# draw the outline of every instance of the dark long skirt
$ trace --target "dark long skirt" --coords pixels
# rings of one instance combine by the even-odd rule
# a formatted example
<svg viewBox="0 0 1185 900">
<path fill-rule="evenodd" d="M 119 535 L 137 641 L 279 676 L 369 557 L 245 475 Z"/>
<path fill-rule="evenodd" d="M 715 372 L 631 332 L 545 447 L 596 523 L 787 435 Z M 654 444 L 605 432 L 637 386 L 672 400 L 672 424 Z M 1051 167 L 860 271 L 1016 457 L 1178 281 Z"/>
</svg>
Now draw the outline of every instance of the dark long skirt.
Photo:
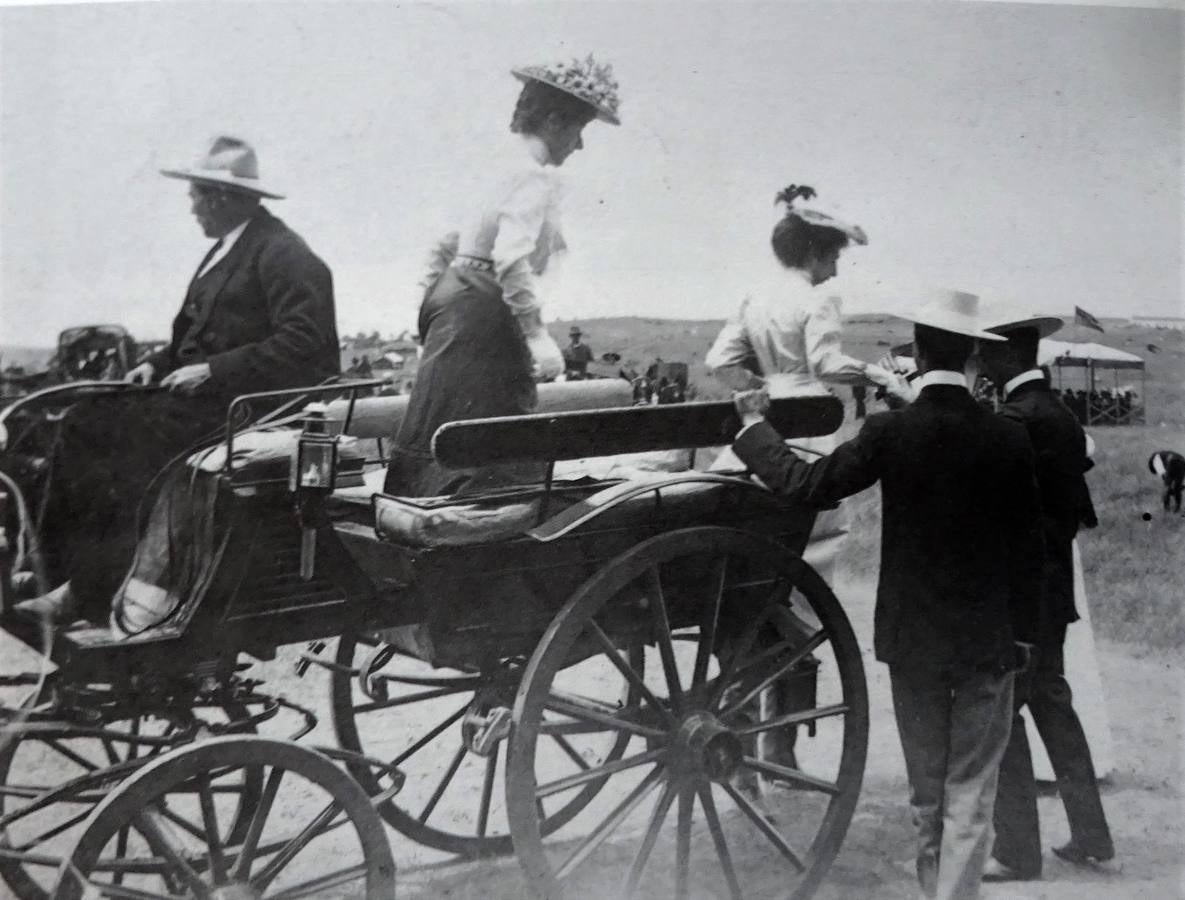
<svg viewBox="0 0 1185 900">
<path fill-rule="evenodd" d="M 221 400 L 180 396 L 163 392 L 151 394 L 118 394 L 75 405 L 63 419 L 58 452 L 54 455 L 51 487 L 42 536 L 56 580 L 70 579 L 83 618 L 104 622 L 112 598 L 132 562 L 138 537 L 141 503 L 154 480 L 168 462 L 197 444 L 223 433 L 227 408 Z"/>
<path fill-rule="evenodd" d="M 537 404 L 531 357 L 518 325 L 502 297 L 501 287 L 489 272 L 448 267 L 424 299 L 419 316 L 419 330 L 423 344 L 423 354 L 406 413 L 393 442 L 393 452 L 384 487 L 386 493 L 411 497 L 469 493 L 511 484 L 541 481 L 545 469 L 541 464 L 503 465 L 465 469 L 446 469 L 434 460 L 430 443 L 437 428 L 446 422 L 529 413 Z"/>
</svg>

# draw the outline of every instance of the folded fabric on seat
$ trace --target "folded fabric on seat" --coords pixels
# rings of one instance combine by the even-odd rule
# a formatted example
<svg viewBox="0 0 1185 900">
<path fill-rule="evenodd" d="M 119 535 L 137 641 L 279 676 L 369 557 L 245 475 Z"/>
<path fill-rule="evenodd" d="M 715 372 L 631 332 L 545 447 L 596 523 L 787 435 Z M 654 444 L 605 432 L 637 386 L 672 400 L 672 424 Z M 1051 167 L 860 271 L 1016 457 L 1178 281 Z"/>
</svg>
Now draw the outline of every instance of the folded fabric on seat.
<svg viewBox="0 0 1185 900">
<path fill-rule="evenodd" d="M 431 506 L 422 499 L 412 501 L 379 493 L 374 497 L 375 529 L 380 538 L 407 546 L 420 547 L 463 546 L 512 539 L 535 525 L 540 499 L 493 504 L 486 502 L 464 502 Z"/>
</svg>

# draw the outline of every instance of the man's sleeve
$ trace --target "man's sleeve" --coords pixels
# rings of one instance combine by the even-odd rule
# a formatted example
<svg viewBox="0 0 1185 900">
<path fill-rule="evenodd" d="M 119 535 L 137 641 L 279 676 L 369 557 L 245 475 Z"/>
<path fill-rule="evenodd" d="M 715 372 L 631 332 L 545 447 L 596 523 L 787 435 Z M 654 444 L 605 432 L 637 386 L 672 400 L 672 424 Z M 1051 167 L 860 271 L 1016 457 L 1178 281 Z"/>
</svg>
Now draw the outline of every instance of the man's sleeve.
<svg viewBox="0 0 1185 900">
<path fill-rule="evenodd" d="M 276 241 L 265 244 L 258 258 L 259 275 L 272 327 L 272 334 L 262 341 L 246 344 L 208 358 L 214 385 L 269 385 L 282 380 L 299 379 L 302 372 L 311 368 L 325 352 L 335 330 L 332 279 L 329 269 L 304 246 L 293 241 Z"/>
<path fill-rule="evenodd" d="M 875 446 L 880 425 L 880 417 L 875 416 L 869 419 L 856 437 L 842 444 L 832 453 L 812 463 L 804 462 L 788 447 L 774 428 L 764 421 L 743 430 L 733 445 L 734 452 L 773 492 L 788 500 L 811 506 L 826 507 L 872 486 L 881 477 Z"/>
<path fill-rule="evenodd" d="M 1010 611 L 1015 639 L 1036 644 L 1041 633 L 1043 604 L 1042 590 L 1045 549 L 1041 500 L 1036 478 L 1035 457 L 1027 434 L 1017 427 L 1010 478 L 1007 483 L 1015 493 L 1014 502 L 1009 504 L 1010 520 L 1007 524 L 1007 532 L 1011 539 L 1008 564 L 1010 579 Z"/>
</svg>

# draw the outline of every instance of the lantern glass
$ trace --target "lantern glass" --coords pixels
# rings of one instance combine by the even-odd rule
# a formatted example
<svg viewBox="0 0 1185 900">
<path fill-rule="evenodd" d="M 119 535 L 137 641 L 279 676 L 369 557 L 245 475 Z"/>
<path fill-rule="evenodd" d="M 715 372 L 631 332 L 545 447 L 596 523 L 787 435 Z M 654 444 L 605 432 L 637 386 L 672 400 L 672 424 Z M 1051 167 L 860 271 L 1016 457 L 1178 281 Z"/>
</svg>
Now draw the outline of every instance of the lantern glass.
<svg viewBox="0 0 1185 900">
<path fill-rule="evenodd" d="M 335 478 L 336 458 L 336 441 L 310 441 L 303 438 L 299 444 L 299 450 L 297 472 L 298 486 L 302 488 L 332 490 Z"/>
</svg>

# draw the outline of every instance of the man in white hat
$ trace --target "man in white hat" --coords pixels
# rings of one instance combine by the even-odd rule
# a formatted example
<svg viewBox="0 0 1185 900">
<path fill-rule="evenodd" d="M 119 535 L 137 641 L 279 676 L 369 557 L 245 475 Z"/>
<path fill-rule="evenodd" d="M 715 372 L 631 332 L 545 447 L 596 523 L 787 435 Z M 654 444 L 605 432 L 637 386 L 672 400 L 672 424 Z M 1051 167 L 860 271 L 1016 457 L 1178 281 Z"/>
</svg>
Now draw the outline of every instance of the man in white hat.
<svg viewBox="0 0 1185 900">
<path fill-rule="evenodd" d="M 316 384 L 341 371 L 331 272 L 302 239 L 260 205 L 261 198 L 283 198 L 262 183 L 254 150 L 238 137 L 218 136 L 194 166 L 162 170 L 163 175 L 188 181 L 193 213 L 205 235 L 214 240 L 190 282 L 184 302 L 173 322 L 171 342 L 127 374 L 128 381 L 165 387 L 167 392 L 108 396 L 75 406 L 63 421 L 55 483 L 46 520 L 52 559 L 69 580 L 48 594 L 17 604 L 18 615 L 55 621 L 106 619 L 107 605 L 131 561 L 136 542 L 135 515 L 146 485 L 169 460 L 196 442 L 217 433 L 225 423 L 228 402 L 238 394 Z"/>
<path fill-rule="evenodd" d="M 1004 396 L 1001 415 L 1025 427 L 1035 452 L 1037 480 L 1041 496 L 1045 557 L 1042 573 L 1042 612 L 1032 668 L 1017 678 L 1012 733 L 1001 767 L 995 812 L 996 842 L 984 876 L 988 881 L 1025 880 L 1041 877 L 1042 857 L 1035 782 L 1028 740 L 1020 710 L 1026 705 L 1049 755 L 1069 824 L 1070 842 L 1053 850 L 1060 857 L 1078 865 L 1112 860 L 1114 848 L 1096 783 L 1094 764 L 1083 728 L 1072 704 L 1072 693 L 1064 673 L 1064 645 L 1068 626 L 1079 618 L 1074 599 L 1073 542 L 1080 526 L 1097 524 L 1084 474 L 1090 467 L 1085 433 L 1074 414 L 1056 397 L 1038 364 L 1038 342 L 1063 326 L 1060 317 L 999 316 L 989 330 L 1008 339 L 983 345 L 980 356 L 986 373 Z"/>
<path fill-rule="evenodd" d="M 970 395 L 963 371 L 977 341 L 1001 341 L 980 326 L 975 295 L 942 290 L 906 318 L 914 322 L 919 395 L 909 407 L 869 416 L 858 435 L 818 462 L 803 462 L 760 414 L 769 401 L 762 390 L 737 393 L 736 403 L 745 425 L 732 447 L 737 456 L 779 496 L 821 508 L 880 483 L 882 491 L 882 556 L 875 617 L 875 656 L 889 665 L 894 706 L 909 779 L 917 836 L 917 875 L 925 898 L 976 898 L 993 839 L 992 815 L 999 765 L 1009 737 L 1015 671 L 1037 633 L 1042 545 L 1033 453 L 1023 427 L 987 411 Z"/>
</svg>

